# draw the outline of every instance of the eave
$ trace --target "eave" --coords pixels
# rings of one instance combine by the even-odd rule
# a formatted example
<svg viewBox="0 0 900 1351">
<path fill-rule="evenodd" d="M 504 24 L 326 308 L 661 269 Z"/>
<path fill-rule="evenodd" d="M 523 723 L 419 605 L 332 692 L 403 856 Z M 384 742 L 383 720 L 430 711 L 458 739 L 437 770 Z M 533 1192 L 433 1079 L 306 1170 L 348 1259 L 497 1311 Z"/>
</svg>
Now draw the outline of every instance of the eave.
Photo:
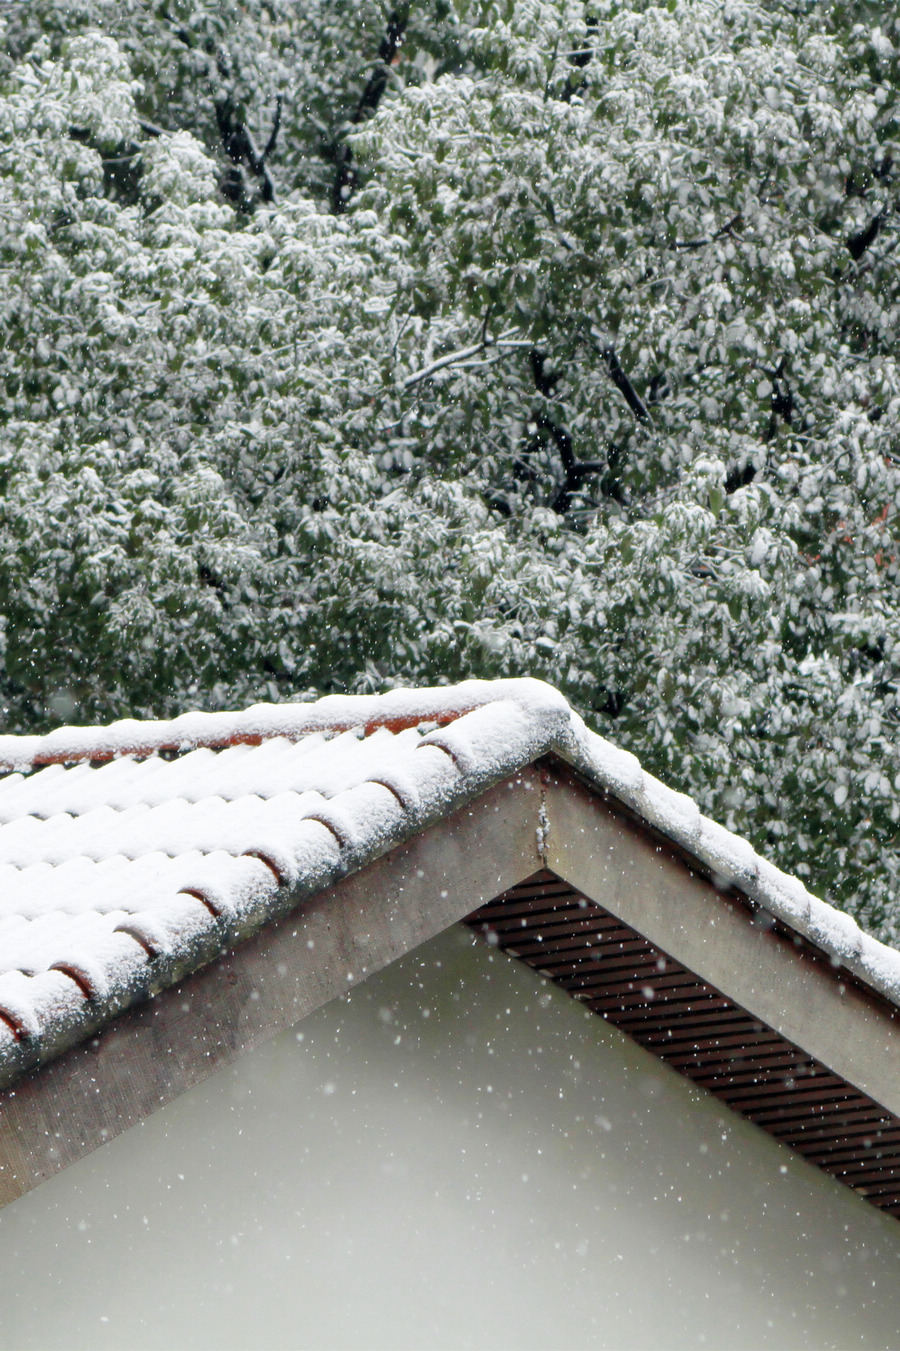
<svg viewBox="0 0 900 1351">
<path fill-rule="evenodd" d="M 276 918 L 239 946 L 115 1019 L 88 1041 L 0 1093 L 0 1203 L 6 1203 L 139 1121 L 213 1072 L 457 921 L 464 920 L 631 1035 L 657 1056 L 884 1210 L 900 1214 L 900 1030 L 897 1007 L 833 955 L 735 885 L 717 885 L 713 869 L 610 792 L 583 781 L 559 755 L 544 755 L 480 793 L 424 830 L 317 893 L 281 897 Z"/>
</svg>

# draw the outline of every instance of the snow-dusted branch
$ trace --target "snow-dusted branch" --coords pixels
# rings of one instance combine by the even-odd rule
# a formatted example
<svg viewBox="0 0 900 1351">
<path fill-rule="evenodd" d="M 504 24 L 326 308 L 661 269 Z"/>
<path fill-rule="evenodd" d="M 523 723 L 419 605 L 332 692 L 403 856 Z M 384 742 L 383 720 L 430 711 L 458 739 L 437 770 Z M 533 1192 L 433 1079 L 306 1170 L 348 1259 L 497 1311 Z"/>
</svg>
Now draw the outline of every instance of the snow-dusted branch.
<svg viewBox="0 0 900 1351">
<path fill-rule="evenodd" d="M 406 390 L 427 379 L 437 372 L 449 366 L 466 362 L 471 358 L 489 349 L 501 352 L 511 350 L 531 348 L 532 344 L 526 340 L 514 339 L 510 336 L 515 330 L 511 330 L 495 339 L 488 337 L 468 347 L 444 355 L 418 371 L 411 374 L 402 382 L 402 388 Z"/>
</svg>

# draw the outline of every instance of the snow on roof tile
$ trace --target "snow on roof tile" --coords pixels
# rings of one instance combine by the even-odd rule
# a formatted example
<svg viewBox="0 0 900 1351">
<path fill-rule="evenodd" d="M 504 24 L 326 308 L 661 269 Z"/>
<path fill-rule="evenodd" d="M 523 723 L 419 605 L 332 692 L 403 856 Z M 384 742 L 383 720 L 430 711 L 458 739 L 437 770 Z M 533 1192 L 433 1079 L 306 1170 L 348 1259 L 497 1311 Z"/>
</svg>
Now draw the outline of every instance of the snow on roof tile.
<svg viewBox="0 0 900 1351">
<path fill-rule="evenodd" d="M 451 687 L 427 689 L 398 689 L 381 696 L 327 696 L 311 704 L 255 705 L 240 713 L 187 713 L 169 721 L 124 720 L 105 727 L 62 727 L 44 736 L 0 736 L 0 770 L 28 770 L 36 765 L 110 759 L 124 755 L 146 755 L 162 750 L 184 751 L 201 746 L 255 745 L 282 736 L 294 742 L 315 733 L 382 728 L 392 732 L 416 727 L 428 721 L 449 722 L 485 704 L 493 704 L 508 697 L 518 702 L 525 699 L 563 713 L 568 707 L 563 697 L 542 682 L 529 680 L 488 682 L 472 680 Z"/>
<path fill-rule="evenodd" d="M 331 696 L 311 704 L 259 705 L 240 713 L 186 714 L 169 722 L 121 722 L 105 728 L 62 728 L 43 737 L 0 737 L 0 857 L 0 1084 L 86 1036 L 136 999 L 162 989 L 286 909 L 384 852 L 543 755 L 555 754 L 697 860 L 720 886 L 734 886 L 895 1002 L 900 1002 L 900 954 L 863 935 L 852 919 L 810 896 L 802 884 L 759 857 L 749 844 L 701 815 L 695 803 L 644 773 L 636 759 L 590 732 L 558 693 L 539 681 L 468 682 L 446 689 L 397 690 L 383 696 Z"/>
</svg>

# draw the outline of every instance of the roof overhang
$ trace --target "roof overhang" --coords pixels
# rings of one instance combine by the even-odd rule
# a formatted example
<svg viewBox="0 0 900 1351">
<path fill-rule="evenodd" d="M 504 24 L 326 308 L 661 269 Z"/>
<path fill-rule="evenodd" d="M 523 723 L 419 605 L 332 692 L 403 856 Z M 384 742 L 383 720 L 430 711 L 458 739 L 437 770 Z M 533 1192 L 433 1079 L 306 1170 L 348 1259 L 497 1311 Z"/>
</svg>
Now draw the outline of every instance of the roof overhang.
<svg viewBox="0 0 900 1351">
<path fill-rule="evenodd" d="M 244 942 L 146 1001 L 131 1006 L 93 1036 L 0 1093 L 0 1204 L 6 1203 L 147 1116 L 199 1081 L 449 926 L 465 919 L 494 943 L 526 961 L 677 1069 L 887 1211 L 900 1215 L 900 1022 L 896 1005 L 859 972 L 859 945 L 844 958 L 814 939 L 815 915 L 803 926 L 789 922 L 737 880 L 654 824 L 651 813 L 599 783 L 567 746 L 548 754 L 545 742 L 526 764 L 474 792 L 451 812 L 324 889 L 285 889 L 276 918 Z"/>
</svg>

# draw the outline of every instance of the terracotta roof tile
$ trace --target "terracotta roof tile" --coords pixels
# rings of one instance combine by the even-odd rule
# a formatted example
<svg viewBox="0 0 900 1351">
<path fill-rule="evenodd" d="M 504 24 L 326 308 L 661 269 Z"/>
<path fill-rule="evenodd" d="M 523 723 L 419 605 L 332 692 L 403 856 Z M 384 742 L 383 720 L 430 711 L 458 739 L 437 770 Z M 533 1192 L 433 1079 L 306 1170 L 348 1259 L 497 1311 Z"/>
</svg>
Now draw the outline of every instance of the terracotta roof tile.
<svg viewBox="0 0 900 1351">
<path fill-rule="evenodd" d="M 758 857 L 749 844 L 702 817 L 696 804 L 645 774 L 636 760 L 588 731 L 557 692 L 537 681 L 468 682 L 449 689 L 403 691 L 363 698 L 330 697 L 313 704 L 259 706 L 237 714 L 189 714 L 167 723 L 118 723 L 109 728 L 63 728 L 44 737 L 0 737 L 0 761 L 8 771 L 0 781 L 0 1085 L 86 1036 L 134 1000 L 164 987 L 279 913 L 369 861 L 543 755 L 555 754 L 691 855 L 725 885 L 733 884 L 895 1002 L 900 1001 L 900 955 L 861 934 L 853 920 L 810 896 L 803 886 Z"/>
</svg>

